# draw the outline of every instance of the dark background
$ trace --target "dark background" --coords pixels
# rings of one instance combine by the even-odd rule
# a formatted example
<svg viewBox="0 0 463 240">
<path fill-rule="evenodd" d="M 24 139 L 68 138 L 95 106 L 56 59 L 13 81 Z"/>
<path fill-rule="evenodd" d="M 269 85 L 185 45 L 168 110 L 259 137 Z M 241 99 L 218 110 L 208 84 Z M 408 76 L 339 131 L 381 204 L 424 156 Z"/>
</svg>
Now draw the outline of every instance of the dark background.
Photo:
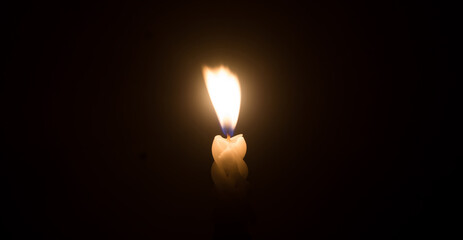
<svg viewBox="0 0 463 240">
<path fill-rule="evenodd" d="M 225 64 L 238 75 L 242 88 L 242 105 L 236 133 L 243 133 L 249 147 L 245 159 L 249 168 L 249 215 L 244 217 L 250 236 L 256 239 L 279 239 L 300 236 L 306 239 L 345 238 L 391 239 L 446 238 L 457 232 L 456 196 L 460 189 L 456 182 L 455 148 L 462 145 L 452 139 L 461 135 L 456 126 L 457 105 L 455 65 L 452 60 L 456 13 L 447 3 L 388 1 L 380 4 L 343 2 L 258 4 L 223 1 L 212 3 L 169 4 L 165 3 L 53 3 L 52 2 L 5 4 L 2 8 L 3 67 L 1 88 L 2 182 L 2 239 L 30 237 L 37 239 L 77 239 L 100 238 L 149 239 L 182 237 L 208 239 L 213 237 L 215 226 L 214 214 L 217 198 L 210 175 L 212 138 L 221 131 L 202 77 L 202 66 Z"/>
</svg>

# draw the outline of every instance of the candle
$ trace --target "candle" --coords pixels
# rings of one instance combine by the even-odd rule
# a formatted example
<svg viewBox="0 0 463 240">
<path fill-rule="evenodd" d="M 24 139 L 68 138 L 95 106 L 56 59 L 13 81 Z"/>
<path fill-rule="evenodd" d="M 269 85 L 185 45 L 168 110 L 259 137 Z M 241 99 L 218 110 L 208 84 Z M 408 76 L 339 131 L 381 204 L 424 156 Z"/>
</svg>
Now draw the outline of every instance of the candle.
<svg viewBox="0 0 463 240">
<path fill-rule="evenodd" d="M 226 138 L 219 135 L 215 136 L 212 145 L 212 154 L 214 161 L 211 170 L 212 179 L 218 190 L 226 194 L 243 194 L 247 183 L 246 179 L 248 172 L 247 166 L 243 159 L 246 153 L 247 146 L 242 133 L 233 137 L 233 132 L 236 126 L 240 109 L 241 97 L 241 92 L 238 79 L 227 67 L 221 66 L 213 69 L 208 67 L 204 67 L 203 73 L 208 91 L 214 108 L 217 114 L 223 132 L 226 136 Z"/>
</svg>

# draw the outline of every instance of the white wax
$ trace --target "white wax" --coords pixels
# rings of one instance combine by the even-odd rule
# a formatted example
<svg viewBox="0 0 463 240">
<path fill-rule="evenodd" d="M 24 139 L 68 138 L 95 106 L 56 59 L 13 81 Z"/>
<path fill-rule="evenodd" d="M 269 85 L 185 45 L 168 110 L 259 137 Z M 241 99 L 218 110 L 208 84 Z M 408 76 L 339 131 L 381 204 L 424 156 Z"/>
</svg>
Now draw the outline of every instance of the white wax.
<svg viewBox="0 0 463 240">
<path fill-rule="evenodd" d="M 241 133 L 229 139 L 223 138 L 222 136 L 218 135 L 214 138 L 212 146 L 212 153 L 214 160 L 211 171 L 212 179 L 219 190 L 228 191 L 242 191 L 246 184 L 246 180 L 248 173 L 248 169 L 246 164 L 243 159 L 246 153 L 247 145 Z"/>
</svg>

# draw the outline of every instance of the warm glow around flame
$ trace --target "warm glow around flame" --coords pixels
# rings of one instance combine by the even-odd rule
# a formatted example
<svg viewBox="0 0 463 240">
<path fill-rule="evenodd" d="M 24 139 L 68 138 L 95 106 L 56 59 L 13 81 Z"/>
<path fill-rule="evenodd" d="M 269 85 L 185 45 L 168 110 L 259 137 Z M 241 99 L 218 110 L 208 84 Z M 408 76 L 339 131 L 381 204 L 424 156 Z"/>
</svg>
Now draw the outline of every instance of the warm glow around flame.
<svg viewBox="0 0 463 240">
<path fill-rule="evenodd" d="M 241 100 L 241 92 L 238 78 L 227 68 L 223 66 L 216 68 L 203 67 L 203 73 L 206 84 L 211 100 L 216 112 L 223 131 L 226 135 L 232 135 L 238 120 Z"/>
</svg>

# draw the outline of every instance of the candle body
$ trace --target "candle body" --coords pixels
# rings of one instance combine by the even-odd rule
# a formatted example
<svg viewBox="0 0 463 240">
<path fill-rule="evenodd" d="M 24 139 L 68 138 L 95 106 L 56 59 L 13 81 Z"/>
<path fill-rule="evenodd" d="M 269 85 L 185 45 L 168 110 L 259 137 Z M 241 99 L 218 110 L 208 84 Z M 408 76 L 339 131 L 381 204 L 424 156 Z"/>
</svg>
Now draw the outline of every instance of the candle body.
<svg viewBox="0 0 463 240">
<path fill-rule="evenodd" d="M 212 179 L 219 190 L 232 193 L 235 192 L 242 192 L 246 185 L 246 180 L 248 173 L 248 169 L 246 164 L 243 159 L 246 153 L 247 148 L 246 143 L 241 133 L 230 139 L 226 139 L 219 135 L 214 138 L 212 146 L 212 153 L 214 160 L 211 171 Z"/>
</svg>

